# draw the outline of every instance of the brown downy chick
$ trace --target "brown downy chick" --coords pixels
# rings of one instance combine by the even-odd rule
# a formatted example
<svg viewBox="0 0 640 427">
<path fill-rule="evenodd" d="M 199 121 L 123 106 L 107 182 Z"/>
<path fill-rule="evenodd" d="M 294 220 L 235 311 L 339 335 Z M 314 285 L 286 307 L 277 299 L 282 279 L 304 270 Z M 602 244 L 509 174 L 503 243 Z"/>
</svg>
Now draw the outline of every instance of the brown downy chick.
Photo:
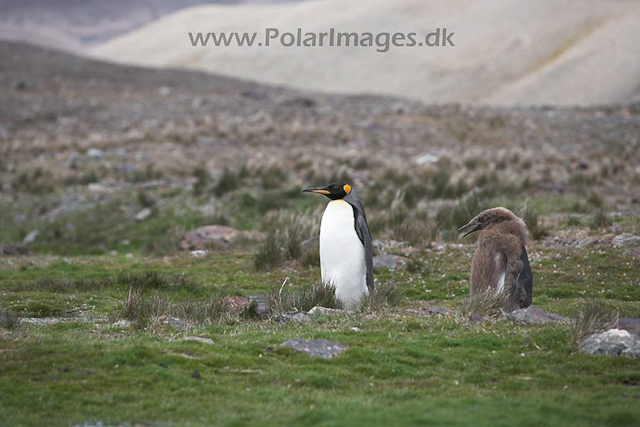
<svg viewBox="0 0 640 427">
<path fill-rule="evenodd" d="M 473 295 L 484 292 L 507 292 L 508 298 L 506 309 L 511 310 L 531 306 L 532 299 L 533 277 L 526 250 L 527 228 L 523 221 L 507 208 L 498 207 L 483 211 L 474 218 L 466 225 L 460 228 L 459 231 L 471 228 L 463 237 L 479 230 L 478 245 L 472 263 L 470 293 Z"/>
</svg>

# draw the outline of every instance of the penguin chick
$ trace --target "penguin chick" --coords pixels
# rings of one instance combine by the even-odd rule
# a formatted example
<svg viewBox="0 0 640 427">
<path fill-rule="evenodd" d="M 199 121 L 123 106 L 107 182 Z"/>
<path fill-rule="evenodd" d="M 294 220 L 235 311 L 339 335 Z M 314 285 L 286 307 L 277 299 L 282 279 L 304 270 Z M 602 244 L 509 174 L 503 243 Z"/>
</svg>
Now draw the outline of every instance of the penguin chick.
<svg viewBox="0 0 640 427">
<path fill-rule="evenodd" d="M 472 263 L 470 290 L 471 295 L 486 292 L 508 292 L 507 309 L 512 310 L 530 306 L 532 301 L 533 277 L 526 250 L 527 230 L 525 223 L 511 211 L 501 206 L 483 211 L 458 230 L 460 232 L 466 229 L 470 229 L 462 238 L 479 230 L 478 244 Z"/>
<path fill-rule="evenodd" d="M 349 184 L 342 182 L 335 182 L 324 187 L 308 188 L 302 191 L 323 194 L 331 200 L 326 207 L 321 222 L 319 242 L 322 280 L 325 285 L 334 287 L 336 296 L 346 309 L 350 309 L 359 305 L 365 295 L 373 291 L 374 284 L 373 271 L 373 259 L 372 240 L 365 213 L 363 204 Z"/>
</svg>

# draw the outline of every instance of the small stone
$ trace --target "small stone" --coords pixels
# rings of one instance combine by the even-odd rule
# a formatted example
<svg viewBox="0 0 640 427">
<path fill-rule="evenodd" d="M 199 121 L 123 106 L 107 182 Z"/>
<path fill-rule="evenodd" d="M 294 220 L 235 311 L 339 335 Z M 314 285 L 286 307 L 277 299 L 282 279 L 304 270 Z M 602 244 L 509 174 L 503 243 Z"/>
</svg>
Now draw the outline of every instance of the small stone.
<svg viewBox="0 0 640 427">
<path fill-rule="evenodd" d="M 329 359 L 346 350 L 346 346 L 341 344 L 325 340 L 306 340 L 297 338 L 295 339 L 289 340 L 283 343 L 281 346 L 291 348 L 297 351 L 302 352 L 314 357 L 319 357 L 325 359 Z"/>
<path fill-rule="evenodd" d="M 199 258 L 205 257 L 208 253 L 208 251 L 204 250 L 195 250 L 190 252 L 190 255 L 194 257 Z"/>
<path fill-rule="evenodd" d="M 393 270 L 405 268 L 409 260 L 408 258 L 400 256 L 387 254 L 374 256 L 373 261 L 374 268 L 388 268 Z"/>
<path fill-rule="evenodd" d="M 200 379 L 201 378 L 201 374 L 197 370 L 193 372 L 192 377 L 192 378 L 196 379 Z"/>
<path fill-rule="evenodd" d="M 128 328 L 131 326 L 131 322 L 127 320 L 121 319 L 112 324 L 112 327 L 121 328 Z"/>
<path fill-rule="evenodd" d="M 164 325 L 170 325 L 176 328 L 188 328 L 189 326 L 188 322 L 186 322 L 177 318 L 165 315 L 158 318 L 159 323 L 163 324 Z"/>
<path fill-rule="evenodd" d="M 350 327 L 350 330 L 354 332 L 358 333 L 362 331 L 363 330 L 357 327 Z"/>
<path fill-rule="evenodd" d="M 482 323 L 486 321 L 487 319 L 483 316 L 477 313 L 471 313 L 468 320 L 470 324 L 478 323 Z"/>
<path fill-rule="evenodd" d="M 215 343 L 212 339 L 204 337 L 192 336 L 187 336 L 183 338 L 183 341 L 193 341 L 198 342 L 203 344 L 212 345 Z"/>
<path fill-rule="evenodd" d="M 422 311 L 426 312 L 428 315 L 440 317 L 448 317 L 453 316 L 457 314 L 457 312 L 444 307 L 433 306 L 429 306 L 427 307 L 422 307 L 421 310 Z"/>
<path fill-rule="evenodd" d="M 545 324 L 553 322 L 568 322 L 568 318 L 555 314 L 546 312 L 534 306 L 529 306 L 529 307 L 513 311 L 513 312 L 506 313 L 506 317 L 514 322 L 528 324 L 532 325 Z"/>
<path fill-rule="evenodd" d="M 584 248 L 592 246 L 600 242 L 600 239 L 596 237 L 592 236 L 583 239 L 578 242 L 578 247 L 580 248 Z"/>
<path fill-rule="evenodd" d="M 137 221 L 143 221 L 147 219 L 151 216 L 152 212 L 151 208 L 145 207 L 135 214 L 134 219 Z"/>
<path fill-rule="evenodd" d="M 109 340 L 113 340 L 122 339 L 126 337 L 124 334 L 116 332 L 114 332 L 106 335 L 106 338 Z"/>
<path fill-rule="evenodd" d="M 295 312 L 282 312 L 275 318 L 276 322 L 282 323 L 292 321 L 299 321 L 310 320 L 310 316 L 308 312 L 302 311 L 297 311 Z"/>
<path fill-rule="evenodd" d="M 87 157 L 94 159 L 100 160 L 104 159 L 104 153 L 102 150 L 95 148 L 89 148 L 86 153 Z"/>
<path fill-rule="evenodd" d="M 39 234 L 40 234 L 39 230 L 33 230 L 27 234 L 24 238 L 23 240 L 23 244 L 28 244 L 34 242 Z"/>
<path fill-rule="evenodd" d="M 346 314 L 346 311 L 341 309 L 335 309 L 319 306 L 315 306 L 307 313 L 310 315 L 323 315 L 327 316 L 334 315 L 342 315 Z"/>
<path fill-rule="evenodd" d="M 69 367 L 67 366 L 63 366 L 62 368 L 62 372 L 69 372 Z"/>
</svg>

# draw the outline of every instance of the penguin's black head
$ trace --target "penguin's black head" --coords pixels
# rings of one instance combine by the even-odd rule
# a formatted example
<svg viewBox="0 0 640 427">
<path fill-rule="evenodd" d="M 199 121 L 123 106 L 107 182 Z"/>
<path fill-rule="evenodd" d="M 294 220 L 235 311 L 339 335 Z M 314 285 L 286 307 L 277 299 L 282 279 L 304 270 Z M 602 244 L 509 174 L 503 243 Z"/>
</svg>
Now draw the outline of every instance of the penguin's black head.
<svg viewBox="0 0 640 427">
<path fill-rule="evenodd" d="M 344 182 L 335 182 L 323 187 L 317 187 L 304 189 L 303 192 L 311 192 L 325 195 L 327 197 L 332 200 L 342 199 L 348 195 L 351 191 L 351 186 Z"/>
<path fill-rule="evenodd" d="M 466 229 L 470 228 L 470 231 L 463 235 L 462 238 L 477 231 L 488 229 L 501 224 L 512 223 L 517 227 L 525 227 L 521 219 L 517 217 L 514 213 L 507 209 L 502 207 L 498 207 L 485 210 L 480 213 L 467 224 L 461 227 L 458 231 L 460 232 Z"/>
</svg>

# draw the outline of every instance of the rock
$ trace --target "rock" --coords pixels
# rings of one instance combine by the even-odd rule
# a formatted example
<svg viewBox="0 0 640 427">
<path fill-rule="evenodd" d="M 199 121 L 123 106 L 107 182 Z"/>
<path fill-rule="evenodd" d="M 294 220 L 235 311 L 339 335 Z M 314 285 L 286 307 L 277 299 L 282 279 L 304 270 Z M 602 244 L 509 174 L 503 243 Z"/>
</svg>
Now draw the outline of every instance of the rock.
<svg viewBox="0 0 640 427">
<path fill-rule="evenodd" d="M 609 355 L 613 356 L 624 355 L 628 357 L 636 358 L 640 357 L 640 336 L 636 334 L 632 334 L 625 330 L 619 329 L 611 329 L 604 332 L 593 334 L 586 338 L 579 346 L 581 351 L 596 355 Z"/>
<path fill-rule="evenodd" d="M 357 327 L 350 327 L 349 329 L 354 332 L 358 333 L 362 331 L 362 329 Z"/>
<path fill-rule="evenodd" d="M 11 256 L 28 255 L 29 252 L 26 246 L 20 245 L 0 245 L 0 256 Z"/>
<path fill-rule="evenodd" d="M 631 333 L 640 334 L 640 319 L 634 318 L 619 318 L 616 325 L 617 329 L 626 330 Z"/>
<path fill-rule="evenodd" d="M 193 372 L 192 377 L 192 378 L 196 379 L 200 379 L 201 378 L 201 374 L 197 370 Z"/>
<path fill-rule="evenodd" d="M 640 244 L 640 235 L 636 235 L 629 233 L 624 233 L 614 237 L 612 241 L 613 246 L 616 247 L 628 246 L 633 245 Z"/>
<path fill-rule="evenodd" d="M 337 355 L 346 349 L 346 346 L 333 342 L 325 340 L 307 340 L 296 338 L 285 342 L 280 346 L 291 348 L 297 351 L 305 353 L 311 356 L 318 357 L 325 359 L 329 359 Z"/>
<path fill-rule="evenodd" d="M 212 339 L 204 337 L 192 336 L 185 336 L 182 341 L 193 341 L 198 342 L 203 344 L 212 345 L 215 343 Z"/>
<path fill-rule="evenodd" d="M 529 307 L 513 311 L 505 314 L 507 318 L 515 322 L 533 325 L 544 324 L 555 322 L 568 322 L 567 318 L 559 315 L 543 311 L 534 306 L 529 306 Z"/>
<path fill-rule="evenodd" d="M 592 246 L 600 242 L 600 239 L 596 237 L 592 236 L 580 240 L 577 245 L 580 248 L 584 248 Z"/>
<path fill-rule="evenodd" d="M 432 165 L 438 162 L 439 158 L 439 157 L 429 153 L 427 153 L 420 156 L 415 160 L 416 164 L 423 166 L 430 165 Z"/>
<path fill-rule="evenodd" d="M 478 323 L 482 323 L 488 320 L 487 319 L 487 318 L 477 313 L 471 313 L 468 320 L 470 324 Z"/>
<path fill-rule="evenodd" d="M 199 258 L 205 257 L 208 253 L 208 251 L 204 250 L 195 250 L 190 252 L 190 255 L 194 257 Z"/>
<path fill-rule="evenodd" d="M 100 160 L 104 159 L 104 153 L 102 150 L 94 148 L 89 148 L 86 153 L 87 157 L 98 160 Z"/>
<path fill-rule="evenodd" d="M 151 216 L 152 212 L 151 208 L 145 207 L 135 214 L 134 219 L 137 221 L 143 221 L 147 219 Z"/>
<path fill-rule="evenodd" d="M 40 234 L 39 230 L 33 230 L 27 234 L 24 238 L 23 240 L 23 244 L 28 244 L 34 242 L 39 234 Z"/>
<path fill-rule="evenodd" d="M 320 306 L 315 306 L 307 313 L 310 315 L 323 315 L 327 316 L 334 315 L 343 315 L 347 313 L 345 310 L 328 308 Z"/>
<path fill-rule="evenodd" d="M 106 337 L 108 340 L 112 340 L 123 339 L 126 337 L 123 333 L 114 332 L 106 335 Z"/>
<path fill-rule="evenodd" d="M 112 327 L 121 328 L 128 328 L 131 326 L 131 322 L 127 320 L 121 319 L 112 324 Z"/>
<path fill-rule="evenodd" d="M 427 307 L 423 307 L 422 306 L 421 311 L 425 312 L 429 315 L 439 317 L 445 317 L 454 316 L 458 314 L 456 311 L 451 310 L 447 308 L 435 306 L 429 306 Z"/>
<path fill-rule="evenodd" d="M 310 316 L 308 312 L 302 311 L 298 311 L 296 312 L 282 312 L 275 318 L 276 322 L 282 323 L 292 321 L 299 321 L 310 320 Z"/>
<path fill-rule="evenodd" d="M 401 269 L 405 268 L 409 260 L 405 257 L 395 255 L 383 254 L 374 257 L 373 262 L 374 268 L 387 268 L 395 270 L 396 269 Z"/>
<path fill-rule="evenodd" d="M 220 247 L 225 248 L 230 246 L 234 241 L 240 237 L 243 233 L 231 227 L 218 225 L 212 225 L 210 226 L 204 226 L 188 232 L 183 238 L 180 244 L 181 248 L 185 250 L 202 250 L 214 247 Z"/>
<path fill-rule="evenodd" d="M 229 312 L 234 314 L 238 314 L 242 313 L 245 308 L 250 305 L 249 299 L 238 296 L 233 297 L 226 297 L 222 299 L 222 304 L 225 310 Z"/>
<path fill-rule="evenodd" d="M 372 243 L 373 248 L 377 251 L 383 251 L 385 248 L 386 247 L 385 243 L 378 239 L 374 239 Z"/>
<path fill-rule="evenodd" d="M 177 318 L 176 318 L 169 316 L 165 315 L 158 318 L 159 323 L 165 325 L 170 325 L 176 328 L 188 328 L 189 326 L 188 322 L 186 322 Z"/>
</svg>

